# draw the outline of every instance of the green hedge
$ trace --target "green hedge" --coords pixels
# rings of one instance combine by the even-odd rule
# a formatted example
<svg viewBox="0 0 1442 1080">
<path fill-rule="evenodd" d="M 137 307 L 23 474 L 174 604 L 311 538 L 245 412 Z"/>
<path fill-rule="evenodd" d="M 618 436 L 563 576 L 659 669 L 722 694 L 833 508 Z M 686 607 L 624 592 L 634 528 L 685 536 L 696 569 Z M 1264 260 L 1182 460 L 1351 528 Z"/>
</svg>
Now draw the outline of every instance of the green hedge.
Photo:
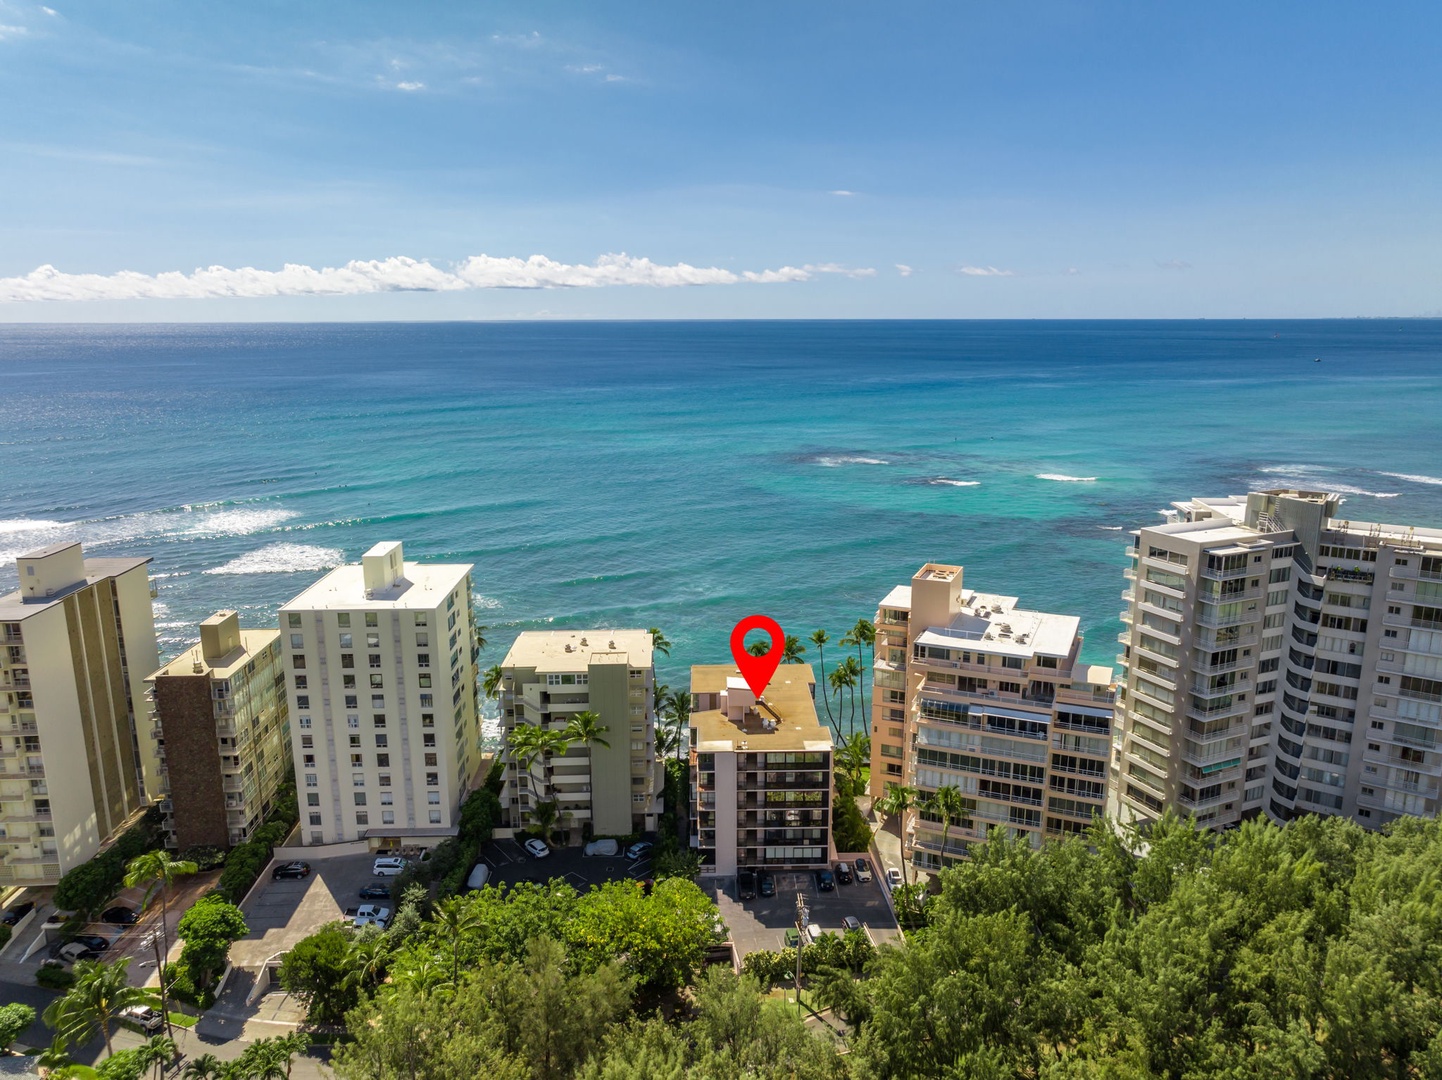
<svg viewBox="0 0 1442 1080">
<path fill-rule="evenodd" d="M 137 823 L 125 831 L 110 847 L 87 862 L 74 868 L 62 877 L 56 887 L 53 897 L 56 908 L 89 915 L 102 908 L 122 887 L 127 863 L 132 859 L 160 846 L 162 818 L 158 805 L 151 805 Z"/>
<path fill-rule="evenodd" d="M 486 786 L 471 793 L 461 807 L 457 836 L 446 840 L 430 849 L 427 859 L 414 864 L 394 880 L 391 895 L 399 898 L 412 882 L 435 887 L 436 896 L 443 898 L 464 892 L 466 879 L 479 854 L 481 846 L 492 838 L 495 823 L 500 820 L 500 803 L 495 793 Z"/>
<path fill-rule="evenodd" d="M 76 980 L 72 972 L 63 966 L 48 964 L 43 964 L 36 970 L 36 981 L 39 986 L 49 989 L 60 991 L 68 990 Z"/>
<path fill-rule="evenodd" d="M 292 782 L 282 792 L 266 821 L 257 829 L 251 839 L 232 848 L 225 860 L 224 868 L 214 890 L 231 903 L 239 904 L 270 860 L 273 848 L 287 837 L 298 821 L 297 807 L 294 788 Z"/>
</svg>

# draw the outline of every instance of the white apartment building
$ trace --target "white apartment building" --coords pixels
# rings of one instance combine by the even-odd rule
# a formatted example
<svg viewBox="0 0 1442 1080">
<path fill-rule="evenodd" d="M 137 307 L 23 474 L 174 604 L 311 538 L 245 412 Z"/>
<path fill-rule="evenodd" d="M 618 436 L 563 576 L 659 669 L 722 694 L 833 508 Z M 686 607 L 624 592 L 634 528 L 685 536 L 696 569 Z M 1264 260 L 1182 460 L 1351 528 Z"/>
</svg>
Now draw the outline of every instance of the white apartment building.
<svg viewBox="0 0 1442 1080">
<path fill-rule="evenodd" d="M 1437 814 L 1442 761 L 1442 530 L 1339 520 L 1340 496 L 1323 492 L 1277 490 L 1176 502 L 1165 523 L 1133 533 L 1121 655 L 1126 674 L 1120 705 L 1113 812 L 1146 822 L 1170 805 L 1218 828 L 1261 813 L 1280 821 L 1308 812 L 1348 816 L 1372 828 L 1401 816 Z"/>
<path fill-rule="evenodd" d="M 146 558 L 85 558 L 80 543 L 61 543 L 18 558 L 19 590 L 0 598 L 0 886 L 51 884 L 72 868 L 89 859 L 160 792 L 160 764 L 150 737 L 138 738 L 136 717 L 147 717 L 144 676 L 159 665 Z"/>
<path fill-rule="evenodd" d="M 954 786 L 961 793 L 964 816 L 947 824 L 939 815 L 921 809 L 908 816 L 906 847 L 918 869 L 934 870 L 963 857 L 996 826 L 1039 847 L 1045 837 L 1080 832 L 1105 811 L 1113 718 L 1112 668 L 1082 664 L 1078 617 L 1019 609 L 1017 597 L 966 590 L 961 566 L 927 563 L 913 577 L 910 585 L 897 586 L 882 600 L 876 618 L 875 669 L 873 699 L 871 792 L 879 798 L 892 784 L 913 786 L 923 801 L 943 786 Z"/>
<path fill-rule="evenodd" d="M 338 567 L 280 609 L 282 648 L 287 653 L 288 703 L 303 843 L 324 844 L 363 840 L 374 850 L 433 845 L 456 833 L 460 802 L 476 783 L 480 760 L 470 565 L 405 562 L 400 542 L 378 543 L 355 565 Z"/>
<path fill-rule="evenodd" d="M 593 836 L 621 836 L 655 829 L 660 812 L 665 770 L 655 753 L 654 674 L 653 639 L 648 631 L 640 629 L 525 632 L 520 634 L 502 662 L 501 723 L 507 744 L 505 782 L 501 798 L 510 828 L 530 825 L 537 804 L 554 803 L 556 826 L 580 836 L 589 824 Z M 605 744 L 573 741 L 564 754 L 537 758 L 522 766 L 510 751 L 511 735 L 520 724 L 541 725 L 552 731 L 564 731 L 574 715 L 584 711 L 597 713 Z"/>
</svg>

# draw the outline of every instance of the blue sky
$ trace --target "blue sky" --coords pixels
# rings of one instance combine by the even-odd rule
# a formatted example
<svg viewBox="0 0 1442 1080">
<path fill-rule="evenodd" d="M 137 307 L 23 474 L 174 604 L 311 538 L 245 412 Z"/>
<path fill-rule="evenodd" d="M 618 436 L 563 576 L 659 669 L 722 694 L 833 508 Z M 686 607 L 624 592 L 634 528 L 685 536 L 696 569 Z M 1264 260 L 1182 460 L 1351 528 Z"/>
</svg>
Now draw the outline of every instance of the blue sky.
<svg viewBox="0 0 1442 1080">
<path fill-rule="evenodd" d="M 192 3 L 0 3 L 0 321 L 569 317 L 1285 317 L 1442 314 L 1442 69 L 1434 52 L 1442 16 L 1434 4 L 812 3 Z"/>
</svg>

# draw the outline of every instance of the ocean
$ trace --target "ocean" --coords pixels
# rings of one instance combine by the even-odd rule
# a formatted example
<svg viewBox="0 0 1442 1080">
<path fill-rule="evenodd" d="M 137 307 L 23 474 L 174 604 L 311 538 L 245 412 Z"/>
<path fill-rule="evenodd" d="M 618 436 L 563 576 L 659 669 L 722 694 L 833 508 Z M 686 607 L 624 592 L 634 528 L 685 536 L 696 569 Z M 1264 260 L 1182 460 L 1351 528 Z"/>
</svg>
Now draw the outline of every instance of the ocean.
<svg viewBox="0 0 1442 1080">
<path fill-rule="evenodd" d="M 516 633 L 529 628 L 659 626 L 674 644 L 660 676 L 683 687 L 689 664 L 725 660 L 731 626 L 758 611 L 804 639 L 819 626 L 838 638 L 926 560 L 963 563 L 968 586 L 1018 596 L 1024 606 L 1080 615 L 1088 661 L 1113 661 L 1128 530 L 1159 520 L 1157 510 L 1180 498 L 1295 485 L 1341 492 L 1354 518 L 1442 526 L 1442 321 L 1251 322 L 746 322 L 0 326 L 0 588 L 15 586 L 14 556 L 58 539 L 82 539 L 88 553 L 150 556 L 163 655 L 193 641 L 200 618 L 233 607 L 247 625 L 273 624 L 277 607 L 330 568 L 383 540 L 402 540 L 409 559 L 473 562 L 479 619 L 489 625 L 483 667 L 499 661 Z"/>
</svg>

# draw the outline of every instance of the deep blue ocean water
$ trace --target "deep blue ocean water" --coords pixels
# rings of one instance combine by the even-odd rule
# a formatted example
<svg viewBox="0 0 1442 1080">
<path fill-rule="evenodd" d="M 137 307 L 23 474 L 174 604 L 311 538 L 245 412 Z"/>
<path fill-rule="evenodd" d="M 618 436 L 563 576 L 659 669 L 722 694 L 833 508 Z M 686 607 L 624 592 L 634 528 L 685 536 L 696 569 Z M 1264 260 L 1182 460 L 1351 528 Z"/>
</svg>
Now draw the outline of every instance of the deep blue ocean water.
<svg viewBox="0 0 1442 1080">
<path fill-rule="evenodd" d="M 531 627 L 661 626 L 675 644 L 662 676 L 680 686 L 690 663 L 724 660 L 730 627 L 757 610 L 804 637 L 819 626 L 838 636 L 926 560 L 964 563 L 968 585 L 1021 596 L 1023 605 L 1081 615 L 1088 660 L 1109 663 L 1115 652 L 1126 535 L 1174 499 L 1296 484 L 1341 491 L 1354 518 L 1442 526 L 1442 322 L 1437 321 L 1205 322 L 811 322 L 84 326 L 0 326 L 0 587 L 13 587 L 16 553 L 75 536 L 93 553 L 151 556 L 163 654 L 193 640 L 198 619 L 227 606 L 256 626 L 329 567 L 384 539 L 403 539 L 408 558 L 472 562 L 495 663 L 518 631 Z"/>
</svg>

